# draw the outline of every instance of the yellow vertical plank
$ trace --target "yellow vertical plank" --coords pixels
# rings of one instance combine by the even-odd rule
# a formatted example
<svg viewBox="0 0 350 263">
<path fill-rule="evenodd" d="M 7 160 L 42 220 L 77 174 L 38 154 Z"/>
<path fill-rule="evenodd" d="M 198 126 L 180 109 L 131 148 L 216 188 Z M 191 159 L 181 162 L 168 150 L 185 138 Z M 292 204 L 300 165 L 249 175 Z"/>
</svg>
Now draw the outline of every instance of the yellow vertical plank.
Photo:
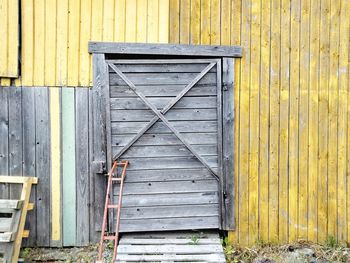
<svg viewBox="0 0 350 263">
<path fill-rule="evenodd" d="M 255 43 L 251 47 L 251 54 L 250 69 L 251 73 L 250 82 L 250 94 L 249 103 L 250 107 L 249 112 L 249 172 L 248 176 L 249 178 L 249 243 L 254 245 L 258 240 L 258 224 L 259 220 L 258 209 L 259 198 L 258 200 L 259 186 L 259 97 L 260 75 L 259 66 L 260 68 L 260 24 L 261 4 L 260 0 L 252 0 L 251 9 L 251 43 Z"/>
<path fill-rule="evenodd" d="M 231 35 L 230 33 L 231 29 L 231 0 L 222 0 L 221 5 L 221 38 L 221 44 L 224 45 L 230 45 L 230 41 Z"/>
<path fill-rule="evenodd" d="M 272 0 L 271 11 L 271 27 L 275 29 L 271 31 L 271 53 L 270 76 L 270 118 L 269 155 L 269 227 L 269 239 L 273 242 L 278 242 L 278 215 L 279 201 L 278 197 L 279 187 L 278 174 L 279 170 L 278 166 L 279 162 L 279 101 L 280 71 L 280 4 L 278 0 Z"/>
<path fill-rule="evenodd" d="M 34 49 L 34 45 L 33 38 L 34 36 L 32 32 L 34 32 L 34 8 L 33 1 L 29 0 L 22 0 L 22 25 L 23 23 L 22 30 L 22 65 L 21 69 L 22 79 L 22 84 L 25 86 L 33 86 L 33 64 L 34 56 L 33 58 Z"/>
<path fill-rule="evenodd" d="M 328 222 L 327 213 L 328 202 L 327 193 L 328 169 L 328 122 L 329 118 L 328 109 L 328 89 L 329 85 L 328 81 L 329 77 L 329 41 L 330 33 L 329 29 L 330 13 L 330 0 L 321 0 L 321 11 L 320 32 L 323 32 L 320 36 L 320 53 L 319 94 L 319 124 L 318 128 L 319 132 L 319 152 L 318 175 L 318 242 L 325 242 L 327 235 Z"/>
<path fill-rule="evenodd" d="M 211 17 L 210 10 L 210 0 L 206 0 L 208 1 L 201 1 L 201 44 L 210 44 L 210 33 L 211 35 L 210 28 L 210 21 Z"/>
<path fill-rule="evenodd" d="M 115 19 L 114 13 L 115 7 L 114 5 L 115 1 L 113 0 L 104 0 L 103 3 L 103 41 L 110 42 L 112 42 L 114 39 L 114 17 Z"/>
<path fill-rule="evenodd" d="M 159 0 L 159 30 L 158 34 L 159 34 L 158 38 L 158 42 L 161 43 L 168 43 L 169 41 L 169 0 Z"/>
<path fill-rule="evenodd" d="M 68 64 L 67 85 L 70 86 L 77 86 L 79 77 L 79 52 L 80 45 L 79 47 L 80 27 L 80 0 L 74 1 L 69 1 L 69 13 L 68 17 L 69 21 L 68 40 Z"/>
<path fill-rule="evenodd" d="M 239 179 L 238 186 L 239 190 L 238 197 L 239 221 L 238 236 L 239 234 L 239 243 L 244 246 L 249 244 L 249 181 L 248 177 L 249 173 L 249 107 L 250 98 L 249 96 L 250 74 L 250 63 L 251 59 L 250 48 L 250 28 L 251 6 L 251 1 L 242 1 L 242 27 L 241 44 L 243 48 L 243 58 L 241 62 L 241 74 L 240 97 L 240 132 L 239 130 L 240 135 L 239 164 Z"/>
<path fill-rule="evenodd" d="M 318 74 L 319 70 L 319 37 L 320 33 L 319 29 L 320 13 L 320 5 L 318 0 L 311 0 L 310 34 L 310 70 L 309 89 L 310 91 L 309 102 L 309 162 L 308 207 L 308 238 L 310 241 L 317 242 L 317 185 L 318 163 L 318 94 L 319 84 L 318 80 L 319 78 Z"/>
<path fill-rule="evenodd" d="M 114 25 L 115 33 L 115 41 L 120 42 L 124 42 L 125 40 L 125 36 L 126 10 L 126 0 L 116 0 L 115 9 L 115 27 Z"/>
<path fill-rule="evenodd" d="M 138 0 L 137 5 L 137 26 L 136 41 L 139 42 L 146 43 L 147 39 L 147 12 L 144 11 L 147 10 L 147 0 Z"/>
<path fill-rule="evenodd" d="M 170 2 L 169 1 L 170 8 L 169 6 L 170 11 L 169 20 L 169 34 L 170 32 L 169 38 L 169 42 L 172 43 L 179 43 L 179 39 L 180 33 L 179 34 L 180 22 L 180 18 L 179 20 L 180 12 L 180 0 L 169 0 Z"/>
<path fill-rule="evenodd" d="M 210 15 L 210 19 L 211 17 L 210 24 L 210 30 L 211 44 L 214 45 L 220 45 L 221 41 L 221 0 L 211 0 L 210 10 L 211 8 Z"/>
<path fill-rule="evenodd" d="M 4 0 L 8 2 L 8 12 L 9 16 L 8 23 L 8 45 L 7 68 L 7 76 L 10 77 L 18 77 L 18 63 L 19 59 L 18 55 L 19 39 L 19 3 L 18 1 Z"/>
<path fill-rule="evenodd" d="M 280 135 L 279 142 L 279 231 L 279 243 L 288 243 L 288 238 L 289 212 L 288 205 L 288 155 L 289 121 L 288 115 L 289 111 L 289 91 L 290 61 L 289 57 L 290 47 L 290 0 L 283 0 L 281 3 L 281 54 L 280 77 L 280 103 L 279 116 L 280 120 L 279 131 Z"/>
<path fill-rule="evenodd" d="M 45 73 L 44 75 L 45 63 L 45 7 L 45 0 L 35 0 L 34 3 L 34 60 L 33 64 L 34 68 L 34 75 L 33 84 L 36 86 L 45 86 L 44 81 Z"/>
<path fill-rule="evenodd" d="M 45 51 L 44 49 L 45 57 L 45 69 L 43 73 L 45 76 L 45 86 L 56 86 L 56 0 L 46 0 L 45 3 Z"/>
<path fill-rule="evenodd" d="M 2 44 L 0 47 L 0 76 L 7 76 L 8 62 L 8 51 L 9 47 L 8 38 L 9 34 L 8 21 L 9 21 L 8 14 L 8 9 L 9 1 L 7 0 L 0 0 L 0 16 L 2 20 L 0 28 L 0 35 L 2 36 L 3 40 L 2 39 Z"/>
<path fill-rule="evenodd" d="M 260 92 L 259 121 L 260 125 L 259 130 L 259 138 L 260 136 L 259 145 L 259 239 L 263 241 L 267 242 L 269 238 L 269 164 L 269 91 L 270 76 L 269 72 L 270 64 L 270 13 L 271 9 L 270 4 L 270 0 L 261 5 L 261 52 L 260 73 L 261 77 L 260 84 Z"/>
<path fill-rule="evenodd" d="M 147 18 L 148 21 L 147 26 L 147 42 L 150 43 L 157 43 L 159 39 L 158 40 L 159 30 L 159 4 L 158 0 L 148 0 L 148 8 L 147 12 L 148 17 Z"/>
<path fill-rule="evenodd" d="M 299 238 L 307 239 L 308 213 L 308 164 L 308 107 L 309 61 L 309 34 L 310 0 L 303 0 L 301 3 L 301 15 L 300 60 L 300 90 L 299 113 L 299 139 L 300 137 L 299 146 L 299 232 Z"/>
<path fill-rule="evenodd" d="M 60 178 L 61 174 L 60 161 L 61 154 L 60 153 L 60 90 L 57 88 L 50 88 L 50 112 L 51 150 L 51 223 L 52 231 L 51 236 L 52 240 L 57 241 L 61 239 L 61 195 L 60 191 L 61 187 L 61 182 Z"/>
<path fill-rule="evenodd" d="M 88 46 L 87 44 L 90 39 L 91 25 L 91 0 L 81 0 L 81 7 L 80 30 L 80 45 L 79 52 L 80 50 L 79 58 L 80 62 L 79 63 L 79 86 L 89 86 L 90 70 L 90 63 L 89 59 Z"/>
<path fill-rule="evenodd" d="M 239 243 L 239 232 L 240 224 L 239 216 L 240 218 L 239 195 L 240 194 L 239 187 L 239 177 L 240 173 L 239 168 L 240 160 L 239 162 L 240 140 L 240 83 L 241 63 L 241 59 L 235 61 L 234 93 L 234 117 L 234 139 L 235 143 L 234 148 L 234 152 L 238 154 L 234 154 L 234 183 L 235 201 L 234 205 L 235 209 L 235 231 L 230 231 L 228 235 L 229 242 L 234 243 Z M 241 5 L 241 0 L 233 0 L 230 11 L 231 13 L 231 45 L 241 45 Z"/>
<path fill-rule="evenodd" d="M 68 24 L 68 0 L 61 0 L 57 2 L 57 36 L 56 49 L 57 47 L 56 56 L 56 79 L 57 85 L 63 86 L 67 85 L 67 81 L 68 49 L 68 36 L 67 32 Z"/>
<path fill-rule="evenodd" d="M 298 195 L 298 178 L 299 158 L 298 154 L 299 136 L 298 114 L 299 96 L 299 82 L 300 64 L 299 60 L 300 36 L 300 1 L 291 1 L 291 33 L 290 72 L 290 91 L 289 98 L 290 102 L 289 117 L 289 190 L 289 241 L 294 241 L 298 239 L 298 231 L 299 227 L 298 222 L 298 204 L 299 200 Z"/>
<path fill-rule="evenodd" d="M 190 0 L 181 0 L 180 5 L 180 44 L 189 44 L 190 36 L 190 10 L 191 12 L 190 5 Z"/>
<path fill-rule="evenodd" d="M 190 33 L 191 31 L 190 39 L 190 43 L 196 45 L 200 44 L 201 28 L 201 18 L 200 14 L 201 14 L 200 4 L 200 0 L 191 0 L 191 10 Z"/>
<path fill-rule="evenodd" d="M 137 26 L 137 16 L 136 18 L 137 10 L 137 1 L 135 0 L 129 0 L 127 1 L 126 2 L 126 12 L 125 16 L 126 20 L 125 25 L 125 41 L 128 42 L 136 42 Z"/>
<path fill-rule="evenodd" d="M 339 28 L 340 0 L 331 1 L 330 43 L 330 64 L 329 87 L 329 119 L 328 128 L 329 132 L 328 165 L 328 231 L 329 236 L 337 237 L 337 175 L 337 166 L 338 132 L 337 133 L 338 125 L 338 94 L 339 84 L 338 80 L 339 46 Z"/>
<path fill-rule="evenodd" d="M 349 16 L 350 6 L 349 1 L 343 1 L 341 2 L 340 15 L 340 34 L 339 57 L 339 72 L 338 74 L 339 80 L 338 125 L 338 183 L 337 187 L 338 191 L 338 223 L 337 221 L 338 229 L 338 240 L 341 242 L 347 241 L 347 219 L 347 156 L 347 134 L 347 124 L 348 100 L 348 91 L 349 83 L 348 79 L 349 73 L 349 45 L 350 41 L 349 36 Z"/>
</svg>

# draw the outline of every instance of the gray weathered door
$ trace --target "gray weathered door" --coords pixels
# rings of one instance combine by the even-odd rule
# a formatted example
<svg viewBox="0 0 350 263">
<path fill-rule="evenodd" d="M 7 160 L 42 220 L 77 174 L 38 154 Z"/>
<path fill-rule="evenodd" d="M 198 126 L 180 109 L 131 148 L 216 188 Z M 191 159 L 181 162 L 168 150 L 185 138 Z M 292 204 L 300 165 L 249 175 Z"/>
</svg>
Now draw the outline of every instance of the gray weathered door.
<svg viewBox="0 0 350 263">
<path fill-rule="evenodd" d="M 109 75 L 109 82 L 107 94 L 107 156 L 110 163 L 114 159 L 129 160 L 130 164 L 127 173 L 123 197 L 123 208 L 121 214 L 121 232 L 190 229 L 221 228 L 219 188 L 222 170 L 222 130 L 221 59 L 195 59 L 167 60 L 107 60 Z M 114 194 L 118 193 L 116 188 Z"/>
</svg>

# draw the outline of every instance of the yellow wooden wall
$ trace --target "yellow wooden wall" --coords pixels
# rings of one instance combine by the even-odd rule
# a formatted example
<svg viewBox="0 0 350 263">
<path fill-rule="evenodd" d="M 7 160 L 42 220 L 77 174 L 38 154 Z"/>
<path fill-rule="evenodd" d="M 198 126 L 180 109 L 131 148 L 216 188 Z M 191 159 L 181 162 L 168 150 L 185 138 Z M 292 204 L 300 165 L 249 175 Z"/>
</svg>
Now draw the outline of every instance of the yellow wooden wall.
<svg viewBox="0 0 350 263">
<path fill-rule="evenodd" d="M 168 32 L 169 0 L 76 0 L 72 1 L 64 0 L 22 0 L 22 36 L 21 47 L 22 55 L 21 78 L 15 81 L 15 85 L 32 86 L 88 86 L 92 84 L 91 57 L 87 52 L 89 40 L 99 41 L 140 42 L 168 42 Z M 1 85 L 10 85 L 11 81 L 7 79 L 1 79 Z M 17 35 L 13 30 L 6 34 L 0 34 L 6 36 Z M 0 0 L 2 2 L 18 2 L 10 0 Z"/>
<path fill-rule="evenodd" d="M 0 0 L 0 34 L 1 38 L 0 45 L 0 77 L 18 77 L 18 57 L 19 35 L 19 16 L 18 1 L 8 0 Z"/>
<path fill-rule="evenodd" d="M 235 96 L 235 143 L 236 221 L 237 231 L 230 233 L 230 239 L 243 245 L 252 244 L 260 240 L 283 243 L 299 239 L 305 239 L 322 242 L 330 235 L 341 241 L 350 241 L 350 174 L 349 46 L 350 0 L 207 0 L 170 0 L 170 43 L 239 45 L 243 46 L 243 58 L 236 61 Z"/>
<path fill-rule="evenodd" d="M 22 55 L 21 78 L 16 80 L 14 84 L 26 86 L 91 86 L 91 59 L 87 52 L 87 40 L 179 43 L 225 45 L 242 45 L 244 58 L 236 60 L 235 69 L 235 153 L 236 231 L 230 233 L 230 240 L 242 245 L 253 244 L 259 240 L 285 243 L 299 238 L 322 242 L 330 235 L 341 241 L 350 241 L 350 150 L 349 45 L 350 1 L 343 0 L 153 0 L 22 0 Z M 1 85 L 10 85 L 9 79 L 1 79 Z"/>
</svg>

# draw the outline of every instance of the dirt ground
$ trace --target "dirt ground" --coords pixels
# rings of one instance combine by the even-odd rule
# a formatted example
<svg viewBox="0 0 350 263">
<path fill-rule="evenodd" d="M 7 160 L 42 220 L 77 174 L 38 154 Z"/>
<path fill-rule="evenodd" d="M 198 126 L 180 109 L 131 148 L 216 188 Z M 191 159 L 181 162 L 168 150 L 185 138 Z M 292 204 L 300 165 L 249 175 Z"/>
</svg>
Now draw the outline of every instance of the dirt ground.
<svg viewBox="0 0 350 263">
<path fill-rule="evenodd" d="M 325 245 L 320 245 L 304 242 L 300 242 L 292 244 L 279 246 L 270 244 L 258 243 L 254 246 L 250 248 L 241 248 L 225 244 L 225 240 L 223 240 L 224 250 L 227 258 L 227 262 L 232 263 L 251 263 L 310 263 L 343 262 L 350 262 L 350 248 L 345 246 L 339 246 L 336 242 L 331 240 Z M 84 263 L 87 262 L 94 262 L 97 257 L 97 245 L 88 247 L 78 248 L 74 247 L 61 249 L 57 248 L 37 248 L 33 249 L 27 248 L 22 249 L 21 256 L 24 260 L 24 262 L 72 262 Z M 107 258 L 110 256 L 111 250 L 107 249 L 105 257 Z"/>
</svg>

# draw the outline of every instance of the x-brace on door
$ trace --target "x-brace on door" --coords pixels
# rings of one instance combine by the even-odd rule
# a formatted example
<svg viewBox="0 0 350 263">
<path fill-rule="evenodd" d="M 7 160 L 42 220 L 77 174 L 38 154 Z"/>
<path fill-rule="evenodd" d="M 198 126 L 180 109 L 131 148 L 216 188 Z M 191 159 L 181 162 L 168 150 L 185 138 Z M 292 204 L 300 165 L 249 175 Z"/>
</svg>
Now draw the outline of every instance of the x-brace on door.
<svg viewBox="0 0 350 263">
<path fill-rule="evenodd" d="M 232 83 L 222 83 L 223 69 L 227 72 L 228 67 L 232 68 L 233 64 L 221 59 L 153 59 L 149 60 L 105 60 L 106 78 L 105 82 L 107 157 L 107 167 L 111 165 L 112 160 L 129 160 L 130 164 L 126 178 L 121 217 L 121 232 L 138 231 L 219 228 L 228 229 L 225 210 L 228 203 L 226 199 L 229 195 L 226 188 L 223 173 L 227 167 L 225 160 L 229 158 L 227 148 L 223 143 L 224 122 L 230 124 L 233 115 L 223 114 L 223 107 L 227 107 L 223 94 Z M 113 198 L 118 199 L 117 195 Z"/>
</svg>

